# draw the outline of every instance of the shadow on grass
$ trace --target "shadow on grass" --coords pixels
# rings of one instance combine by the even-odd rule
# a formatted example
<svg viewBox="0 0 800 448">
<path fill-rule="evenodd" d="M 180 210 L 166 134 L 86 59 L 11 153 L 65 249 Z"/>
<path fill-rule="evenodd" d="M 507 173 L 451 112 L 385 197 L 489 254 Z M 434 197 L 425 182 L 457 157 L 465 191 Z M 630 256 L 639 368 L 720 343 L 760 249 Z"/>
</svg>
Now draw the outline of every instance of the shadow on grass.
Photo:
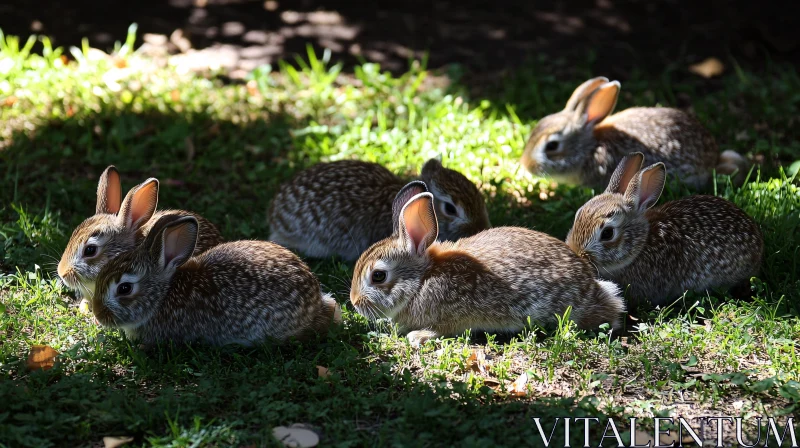
<svg viewBox="0 0 800 448">
<path fill-rule="evenodd" d="M 317 343 L 248 349 L 217 349 L 205 347 L 163 347 L 151 353 L 143 353 L 117 333 L 100 330 L 96 335 L 72 334 L 72 342 L 52 371 L 28 372 L 25 366 L 26 340 L 40 338 L 35 330 L 23 330 L 32 320 L 25 312 L 10 305 L 4 314 L 14 331 L 33 332 L 25 337 L 11 337 L 0 371 L 7 380 L 0 382 L 0 398 L 10 406 L 0 416 L 0 441 L 20 446 L 71 446 L 97 442 L 105 435 L 135 436 L 138 443 L 164 444 L 200 441 L 204 444 L 269 444 L 273 426 L 307 422 L 323 432 L 323 441 L 351 441 L 355 446 L 398 445 L 414 446 L 460 444 L 520 445 L 538 434 L 531 417 L 601 415 L 592 402 L 567 399 L 524 401 L 496 399 L 489 388 L 422 380 L 414 371 L 397 372 L 390 353 L 375 354 L 368 328 L 351 318 L 346 328 Z M 153 175 L 161 180 L 159 206 L 197 210 L 219 225 L 227 239 L 267 238 L 266 209 L 276 187 L 298 169 L 321 158 L 321 154 L 308 150 L 290 131 L 307 124 L 289 115 L 275 115 L 243 124 L 221 121 L 204 114 L 191 115 L 105 111 L 79 119 L 49 122 L 30 134 L 16 134 L 10 146 L 2 153 L 4 181 L 2 223 L 26 236 L 9 244 L 4 255 L 6 271 L 33 272 L 33 265 L 58 258 L 74 226 L 94 211 L 97 177 L 109 163 L 120 169 L 125 190 Z M 309 260 L 327 290 L 335 291 L 340 302 L 346 301 L 351 267 L 335 261 Z M 528 207 L 502 207 L 500 221 L 524 223 Z M 56 308 L 75 307 L 74 299 L 56 296 L 43 312 L 56 317 Z M 77 330 L 53 317 L 44 331 L 73 333 Z M 328 367 L 331 376 L 319 378 L 317 365 Z M 494 201 L 512 201 L 502 194 Z"/>
</svg>

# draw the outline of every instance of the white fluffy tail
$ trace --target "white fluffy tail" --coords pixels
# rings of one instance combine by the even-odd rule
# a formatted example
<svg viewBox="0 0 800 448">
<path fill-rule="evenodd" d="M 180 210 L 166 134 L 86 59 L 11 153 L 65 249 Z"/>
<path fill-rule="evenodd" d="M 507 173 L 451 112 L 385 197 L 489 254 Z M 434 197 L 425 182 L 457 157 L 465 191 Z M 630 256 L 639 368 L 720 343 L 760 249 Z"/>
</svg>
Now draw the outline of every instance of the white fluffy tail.
<svg viewBox="0 0 800 448">
<path fill-rule="evenodd" d="M 742 185 L 750 169 L 750 165 L 747 159 L 737 152 L 733 150 L 725 150 L 720 154 L 716 168 L 716 172 L 720 174 L 732 176 L 732 182 L 738 186 Z"/>
</svg>

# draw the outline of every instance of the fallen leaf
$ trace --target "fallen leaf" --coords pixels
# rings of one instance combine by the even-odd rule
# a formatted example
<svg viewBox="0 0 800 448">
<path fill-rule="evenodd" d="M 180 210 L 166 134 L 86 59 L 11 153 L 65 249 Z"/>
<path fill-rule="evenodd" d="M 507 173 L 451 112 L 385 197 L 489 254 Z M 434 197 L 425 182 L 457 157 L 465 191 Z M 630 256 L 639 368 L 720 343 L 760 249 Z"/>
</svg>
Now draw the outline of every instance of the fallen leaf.
<svg viewBox="0 0 800 448">
<path fill-rule="evenodd" d="M 719 59 L 711 57 L 699 63 L 689 66 L 689 71 L 707 79 L 712 77 L 721 75 L 725 69 L 724 64 Z"/>
<path fill-rule="evenodd" d="M 491 378 L 484 378 L 483 381 L 485 385 L 489 387 L 494 389 L 499 388 L 500 384 L 501 384 L 498 380 Z"/>
<path fill-rule="evenodd" d="M 298 448 L 309 448 L 317 446 L 319 442 L 319 436 L 313 431 L 304 428 L 280 426 L 273 428 L 273 435 L 275 438 L 286 446 Z"/>
<path fill-rule="evenodd" d="M 55 359 L 59 354 L 56 350 L 46 345 L 34 345 L 31 349 L 26 365 L 29 370 L 50 370 L 54 365 Z"/>
<path fill-rule="evenodd" d="M 116 448 L 130 443 L 135 439 L 132 437 L 103 437 L 104 448 Z"/>
<path fill-rule="evenodd" d="M 486 367 L 486 361 L 484 352 L 481 350 L 473 350 L 467 360 L 467 365 L 468 369 L 485 374 L 486 372 L 485 365 Z"/>
<path fill-rule="evenodd" d="M 330 374 L 328 368 L 321 366 L 317 365 L 318 375 L 318 377 L 322 378 L 326 378 L 330 376 Z"/>
<path fill-rule="evenodd" d="M 512 383 L 508 390 L 509 394 L 513 396 L 520 397 L 527 396 L 527 390 L 526 386 L 528 381 L 528 377 L 527 373 L 523 373 Z"/>
</svg>

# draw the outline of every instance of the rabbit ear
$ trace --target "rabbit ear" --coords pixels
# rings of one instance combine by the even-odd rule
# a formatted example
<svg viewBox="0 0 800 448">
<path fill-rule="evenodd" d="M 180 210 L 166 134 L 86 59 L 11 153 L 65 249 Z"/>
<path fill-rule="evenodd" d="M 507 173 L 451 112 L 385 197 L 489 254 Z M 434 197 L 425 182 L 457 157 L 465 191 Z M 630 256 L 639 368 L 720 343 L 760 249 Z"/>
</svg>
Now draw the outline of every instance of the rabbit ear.
<svg viewBox="0 0 800 448">
<path fill-rule="evenodd" d="M 566 104 L 565 110 L 574 111 L 579 103 L 603 84 L 609 82 L 608 78 L 604 77 L 596 77 L 586 81 L 576 88 Z"/>
<path fill-rule="evenodd" d="M 421 170 L 421 175 L 424 177 L 431 177 L 433 173 L 443 168 L 441 161 L 441 155 L 437 156 L 439 157 L 429 159 L 423 166 Z"/>
<path fill-rule="evenodd" d="M 624 196 L 626 202 L 631 208 L 635 208 L 639 211 L 643 211 L 653 206 L 658 200 L 663 190 L 666 179 L 666 169 L 663 163 L 659 162 L 640 171 L 630 182 Z"/>
<path fill-rule="evenodd" d="M 123 202 L 117 218 L 119 223 L 125 227 L 137 230 L 149 220 L 155 212 L 157 204 L 159 183 L 156 178 L 151 178 L 130 190 L 126 196 Z"/>
<path fill-rule="evenodd" d="M 617 101 L 621 85 L 617 80 L 612 82 L 608 82 L 600 86 L 583 101 L 578 104 L 575 110 L 578 114 L 582 123 L 585 125 L 593 126 L 604 119 L 613 112 L 615 106 Z"/>
<path fill-rule="evenodd" d="M 121 183 L 119 174 L 114 165 L 109 165 L 101 175 L 99 181 L 97 191 L 96 214 L 116 214 L 119 210 L 121 206 Z"/>
<path fill-rule="evenodd" d="M 156 239 L 156 242 L 151 249 L 158 257 L 160 266 L 165 269 L 172 270 L 178 267 L 187 261 L 191 256 L 194 251 L 198 235 L 198 224 L 196 219 L 191 216 L 182 216 L 184 217 L 172 218 L 166 224 L 163 219 L 158 222 L 156 227 L 150 231 L 155 232 L 161 237 Z"/>
<path fill-rule="evenodd" d="M 400 227 L 399 238 L 411 255 L 421 256 L 436 239 L 438 235 L 438 225 L 434 209 L 433 200 L 433 195 L 427 192 L 416 195 L 407 202 L 401 212 L 401 218 L 399 222 Z"/>
<path fill-rule="evenodd" d="M 407 202 L 413 197 L 421 193 L 428 192 L 427 185 L 423 182 L 418 180 L 410 182 L 406 185 L 398 192 L 393 201 L 392 206 L 393 233 L 397 234 L 401 211 Z"/>
<path fill-rule="evenodd" d="M 626 191 L 631 180 L 638 172 L 642 166 L 644 158 L 643 153 L 639 152 L 635 152 L 627 155 L 620 161 L 611 177 L 609 184 L 605 192 L 608 193 L 615 193 L 624 194 Z"/>
</svg>

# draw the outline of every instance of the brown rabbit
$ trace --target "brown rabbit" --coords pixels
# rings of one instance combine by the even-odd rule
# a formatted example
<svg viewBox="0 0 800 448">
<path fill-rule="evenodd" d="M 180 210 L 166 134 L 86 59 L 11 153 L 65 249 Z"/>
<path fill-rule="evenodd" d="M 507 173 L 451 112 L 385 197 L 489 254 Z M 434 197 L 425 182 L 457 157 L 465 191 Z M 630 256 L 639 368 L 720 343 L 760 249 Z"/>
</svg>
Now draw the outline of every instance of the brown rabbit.
<svg viewBox="0 0 800 448">
<path fill-rule="evenodd" d="M 195 256 L 224 241 L 217 228 L 199 215 L 184 210 L 164 210 L 156 212 L 159 185 L 157 179 L 151 178 L 131 189 L 122 201 L 121 196 L 121 186 L 119 174 L 114 166 L 109 166 L 102 174 L 98 183 L 96 213 L 77 226 L 72 235 L 58 265 L 58 275 L 66 285 L 81 295 L 93 290 L 95 280 L 102 267 L 119 254 L 132 250 L 146 235 L 158 218 L 166 214 L 175 214 L 195 217 L 200 225 L 200 231 L 195 252 Z"/>
<path fill-rule="evenodd" d="M 619 288 L 611 282 L 595 280 L 593 268 L 574 254 L 564 243 L 543 233 L 516 227 L 493 228 L 454 242 L 437 242 L 437 222 L 433 196 L 412 183 L 399 192 L 395 200 L 395 218 L 398 223 L 394 235 L 375 244 L 365 251 L 356 264 L 350 295 L 351 301 L 359 313 L 370 319 L 387 317 L 396 322 L 414 346 L 441 335 L 456 335 L 468 329 L 491 331 L 515 332 L 523 329 L 529 320 L 548 325 L 572 306 L 571 318 L 582 328 L 593 328 L 607 322 L 617 329 L 626 306 L 619 296 Z"/>
<path fill-rule="evenodd" d="M 270 240 L 311 257 L 322 258 L 337 255 L 348 261 L 353 261 L 373 243 L 392 234 L 392 200 L 406 182 L 379 164 L 348 160 L 318 164 L 300 173 L 282 186 L 273 201 L 269 211 L 271 232 Z M 419 176 L 433 195 L 439 216 L 440 239 L 451 240 L 474 234 L 490 226 L 484 199 L 477 187 L 459 172 L 446 168 L 435 158 L 425 163 Z"/>
<path fill-rule="evenodd" d="M 689 186 L 701 189 L 709 186 L 713 169 L 722 174 L 738 173 L 735 182 L 741 183 L 748 171 L 748 163 L 740 154 L 730 150 L 720 153 L 713 137 L 697 120 L 681 110 L 663 107 L 644 107 L 630 108 L 612 115 L 619 95 L 620 82 L 598 77 L 586 81 L 576 89 L 562 111 L 542 118 L 532 132 L 524 149 L 521 164 L 532 173 L 549 175 L 561 182 L 591 186 L 598 190 L 604 188 L 617 164 L 628 153 L 641 152 L 651 161 L 664 163 L 670 173 Z"/>
<path fill-rule="evenodd" d="M 574 224 L 565 241 L 577 254 L 590 260 L 596 266 L 601 277 L 615 282 L 624 287 L 630 285 L 629 293 L 633 299 L 647 299 L 655 305 L 664 305 L 678 298 L 687 290 L 703 291 L 714 288 L 727 288 L 747 280 L 758 272 L 763 254 L 763 238 L 758 225 L 733 203 L 714 196 L 698 195 L 675 200 L 653 208 L 660 196 L 665 183 L 666 169 L 664 164 L 659 162 L 641 170 L 644 157 L 642 153 L 634 153 L 623 158 L 613 175 L 605 192 L 591 199 L 576 212 Z"/>
<path fill-rule="evenodd" d="M 114 258 L 100 272 L 92 299 L 94 315 L 102 325 L 121 328 L 128 337 L 148 345 L 164 341 L 183 343 L 198 341 L 214 345 L 235 344 L 248 345 L 273 339 L 281 341 L 294 337 L 301 338 L 317 333 L 326 333 L 332 322 L 341 320 L 339 307 L 332 298 L 322 294 L 318 280 L 306 265 L 290 251 L 272 243 L 261 241 L 237 241 L 220 244 L 195 257 L 191 256 L 195 249 L 199 230 L 196 218 L 192 216 L 163 215 L 151 228 L 144 242 L 131 251 Z"/>
</svg>

